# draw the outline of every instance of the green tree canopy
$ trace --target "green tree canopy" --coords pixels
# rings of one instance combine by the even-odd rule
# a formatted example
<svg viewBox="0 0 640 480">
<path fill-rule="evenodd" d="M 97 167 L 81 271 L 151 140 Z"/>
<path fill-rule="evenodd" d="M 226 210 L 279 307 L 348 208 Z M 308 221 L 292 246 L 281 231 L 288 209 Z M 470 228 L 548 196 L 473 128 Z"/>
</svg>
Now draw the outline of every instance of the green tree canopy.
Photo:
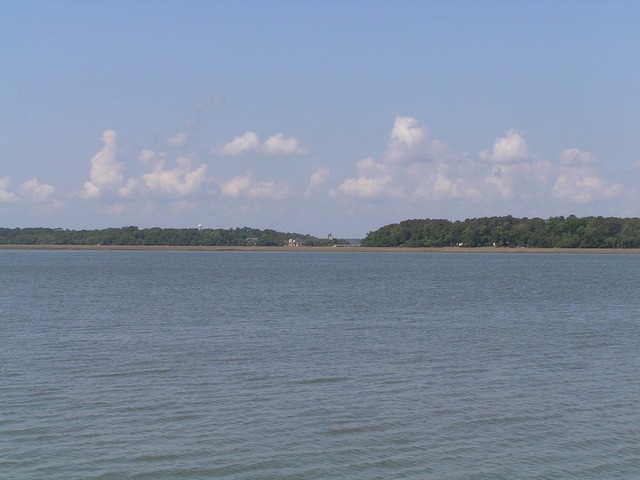
<svg viewBox="0 0 640 480">
<path fill-rule="evenodd" d="M 567 217 L 535 218 L 515 218 L 511 216 L 474 218 L 461 221 L 453 221 L 438 219 L 406 220 L 399 223 L 387 225 L 367 234 L 361 245 L 372 247 L 446 247 L 450 246 L 477 247 L 495 246 L 502 247 L 573 248 L 640 248 L 640 218 L 588 217 L 581 218 L 571 215 Z"/>
<path fill-rule="evenodd" d="M 46 228 L 0 228 L 0 244 L 31 245 L 109 245 L 132 246 L 270 246 L 287 245 L 290 239 L 303 246 L 327 246 L 348 244 L 346 240 L 331 238 L 319 238 L 305 234 L 279 232 L 274 230 L 260 230 L 247 227 L 231 229 L 203 229 L 189 228 L 185 229 L 157 228 L 139 229 L 136 225 L 119 228 L 111 228 L 96 230 L 69 230 Z"/>
</svg>

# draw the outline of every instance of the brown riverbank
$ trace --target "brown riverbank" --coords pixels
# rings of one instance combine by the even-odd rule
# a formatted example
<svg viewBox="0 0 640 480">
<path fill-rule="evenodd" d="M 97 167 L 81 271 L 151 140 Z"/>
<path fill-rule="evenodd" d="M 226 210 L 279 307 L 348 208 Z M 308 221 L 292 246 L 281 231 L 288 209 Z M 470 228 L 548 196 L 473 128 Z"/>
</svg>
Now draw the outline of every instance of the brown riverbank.
<svg viewBox="0 0 640 480">
<path fill-rule="evenodd" d="M 597 248 L 593 249 L 581 248 L 516 248 L 482 247 L 473 248 L 457 247 L 412 248 L 400 247 L 357 247 L 353 246 L 341 247 L 298 247 L 278 246 L 272 247 L 250 246 L 145 246 L 111 245 L 0 245 L 0 249 L 23 250 L 107 250 L 190 251 L 249 251 L 298 252 L 328 252 L 343 253 L 347 252 L 368 253 L 454 253 L 463 254 L 481 253 L 504 254 L 532 253 L 541 254 L 640 254 L 640 249 L 615 249 Z"/>
</svg>

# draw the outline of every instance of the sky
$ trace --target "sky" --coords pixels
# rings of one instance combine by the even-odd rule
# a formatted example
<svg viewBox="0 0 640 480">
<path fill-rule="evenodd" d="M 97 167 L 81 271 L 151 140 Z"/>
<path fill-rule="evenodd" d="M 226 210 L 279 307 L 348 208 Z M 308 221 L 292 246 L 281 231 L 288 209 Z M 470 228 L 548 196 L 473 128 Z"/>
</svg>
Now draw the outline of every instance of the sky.
<svg viewBox="0 0 640 480">
<path fill-rule="evenodd" d="M 154 227 L 257 228 L 356 239 L 387 224 L 415 218 L 463 219 L 486 216 L 547 217 L 560 215 L 640 217 L 640 1 L 351 0 L 295 1 L 101 0 L 0 0 L 0 226 L 87 229 L 127 226 Z"/>
</svg>

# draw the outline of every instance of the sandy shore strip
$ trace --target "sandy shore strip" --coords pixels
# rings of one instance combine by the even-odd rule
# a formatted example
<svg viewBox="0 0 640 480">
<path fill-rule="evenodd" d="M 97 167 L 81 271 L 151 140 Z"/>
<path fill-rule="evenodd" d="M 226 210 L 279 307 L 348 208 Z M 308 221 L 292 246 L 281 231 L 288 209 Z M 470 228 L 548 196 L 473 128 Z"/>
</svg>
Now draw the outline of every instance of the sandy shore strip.
<svg viewBox="0 0 640 480">
<path fill-rule="evenodd" d="M 477 247 L 473 248 L 461 247 L 360 247 L 356 246 L 332 247 L 300 247 L 278 246 L 141 246 L 117 245 L 0 245 L 0 249 L 7 250 L 67 250 L 154 251 L 219 251 L 250 252 L 299 252 L 372 253 L 446 253 L 467 254 L 480 253 L 505 254 L 640 254 L 640 249 L 584 248 L 516 248 L 494 247 Z"/>
</svg>

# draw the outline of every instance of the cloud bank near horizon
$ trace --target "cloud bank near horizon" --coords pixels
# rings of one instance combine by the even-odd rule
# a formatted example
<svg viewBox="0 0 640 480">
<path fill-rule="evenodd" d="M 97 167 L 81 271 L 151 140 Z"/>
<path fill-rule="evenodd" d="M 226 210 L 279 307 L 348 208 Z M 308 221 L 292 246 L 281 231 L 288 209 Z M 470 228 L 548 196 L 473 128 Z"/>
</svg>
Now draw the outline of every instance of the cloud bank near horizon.
<svg viewBox="0 0 640 480">
<path fill-rule="evenodd" d="M 539 157 L 527 142 L 524 134 L 513 127 L 497 136 L 489 147 L 475 154 L 461 153 L 432 135 L 429 129 L 415 117 L 397 116 L 392 123 L 384 149 L 378 156 L 352 160 L 352 175 L 341 176 L 318 158 L 309 159 L 311 150 L 294 137 L 278 133 L 261 142 L 256 133 L 250 131 L 202 151 L 193 150 L 177 154 L 173 149 L 147 148 L 138 151 L 136 159 L 124 158 L 118 144 L 118 134 L 113 130 L 105 130 L 101 137 L 102 146 L 87 162 L 87 180 L 74 191 L 65 191 L 36 178 L 26 179 L 13 188 L 11 175 L 0 176 L 0 206 L 5 212 L 14 208 L 53 209 L 62 210 L 71 203 L 95 207 L 116 218 L 130 211 L 157 210 L 166 205 L 169 212 L 215 205 L 224 199 L 260 204 L 298 199 L 330 201 L 332 209 L 348 203 L 350 209 L 367 208 L 379 201 L 393 204 L 421 206 L 457 202 L 484 205 L 488 216 L 497 211 L 509 211 L 510 205 L 525 202 L 533 205 L 553 200 L 571 210 L 571 206 L 635 196 L 635 190 L 607 179 L 600 170 L 595 155 L 570 145 L 551 159 Z M 274 158 L 303 157 L 289 168 L 307 173 L 303 181 L 274 168 L 271 178 L 268 172 L 255 173 L 266 157 Z M 166 145 L 184 150 L 189 134 L 181 132 L 167 138 Z M 245 158 L 241 171 L 228 174 L 238 156 Z"/>
</svg>

